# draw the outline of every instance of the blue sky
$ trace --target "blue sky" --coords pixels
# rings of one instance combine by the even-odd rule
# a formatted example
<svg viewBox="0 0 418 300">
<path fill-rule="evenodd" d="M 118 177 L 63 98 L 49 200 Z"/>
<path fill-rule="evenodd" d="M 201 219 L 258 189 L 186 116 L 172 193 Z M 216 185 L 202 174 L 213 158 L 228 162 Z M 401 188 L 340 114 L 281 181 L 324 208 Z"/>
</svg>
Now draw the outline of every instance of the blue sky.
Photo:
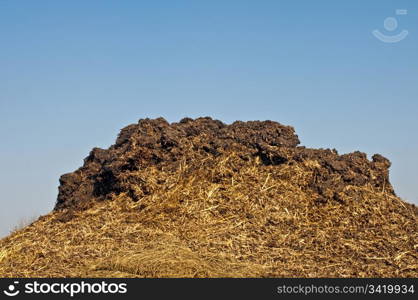
<svg viewBox="0 0 418 300">
<path fill-rule="evenodd" d="M 418 1 L 155 1 L 26 1 L 0 0 L 0 135 L 1 139 L 0 172 L 1 205 L 0 218 L 0 235 L 6 234 L 21 219 L 45 213 L 52 209 L 57 193 L 58 179 L 61 174 L 75 170 L 93 146 L 107 147 L 114 142 L 119 129 L 142 118 L 163 116 L 171 122 L 185 117 L 211 116 L 229 123 L 235 120 L 269 119 L 294 126 L 303 144 L 309 147 L 335 148 L 342 153 L 359 150 L 372 154 L 380 153 L 392 160 L 391 177 L 397 193 L 408 201 L 418 203 L 418 140 L 415 135 L 418 130 Z M 408 29 L 409 35 L 398 43 L 383 43 L 370 33 L 376 29 L 389 36 Z M 383 21 L 388 17 L 396 17 L 399 27 L 391 32 L 384 29 Z M 396 9 L 408 9 L 407 15 L 395 15 Z"/>
</svg>

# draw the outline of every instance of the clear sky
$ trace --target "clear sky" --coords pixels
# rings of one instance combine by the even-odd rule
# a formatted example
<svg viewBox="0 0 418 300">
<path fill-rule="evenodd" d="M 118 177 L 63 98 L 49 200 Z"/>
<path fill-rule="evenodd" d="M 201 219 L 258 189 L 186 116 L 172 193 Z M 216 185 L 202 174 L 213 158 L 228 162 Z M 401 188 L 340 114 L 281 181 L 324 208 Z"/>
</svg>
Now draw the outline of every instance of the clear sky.
<svg viewBox="0 0 418 300">
<path fill-rule="evenodd" d="M 418 203 L 418 1 L 266 1 L 76 1 L 32 1 L 0 0 L 0 190 L 0 236 L 7 234 L 19 220 L 48 212 L 52 209 L 56 198 L 59 175 L 77 169 L 93 147 L 109 147 L 114 141 L 119 129 L 142 118 L 163 116 L 170 122 L 186 117 L 211 116 L 229 123 L 235 120 L 269 119 L 294 126 L 303 144 L 310 147 L 336 148 L 342 153 L 361 150 L 369 154 L 380 153 L 392 160 L 391 179 L 398 194 L 408 201 Z M 390 37 L 408 29 L 408 37 L 397 43 L 384 43 L 371 34 L 376 29 Z M 396 9 L 407 9 L 407 14 L 396 15 Z M 391 19 L 383 26 L 388 17 L 396 18 L 398 27 Z"/>
</svg>

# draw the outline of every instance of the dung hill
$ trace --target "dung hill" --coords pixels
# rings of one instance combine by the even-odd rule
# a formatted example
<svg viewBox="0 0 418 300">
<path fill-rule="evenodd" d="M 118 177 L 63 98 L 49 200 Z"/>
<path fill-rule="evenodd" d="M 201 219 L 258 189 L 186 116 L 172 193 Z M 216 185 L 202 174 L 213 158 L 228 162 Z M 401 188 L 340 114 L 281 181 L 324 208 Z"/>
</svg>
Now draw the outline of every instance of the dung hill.
<svg viewBox="0 0 418 300">
<path fill-rule="evenodd" d="M 60 178 L 59 193 L 54 211 L 0 241 L 0 277 L 301 277 L 418 277 L 418 208 L 399 199 L 389 181 L 390 161 L 377 153 L 370 160 L 361 152 L 339 155 L 336 150 L 301 147 L 293 128 L 270 121 L 237 122 L 227 125 L 211 118 L 185 119 L 171 124 L 161 118 L 141 120 L 122 129 L 114 144 L 108 149 L 94 148 L 79 169 Z"/>
</svg>

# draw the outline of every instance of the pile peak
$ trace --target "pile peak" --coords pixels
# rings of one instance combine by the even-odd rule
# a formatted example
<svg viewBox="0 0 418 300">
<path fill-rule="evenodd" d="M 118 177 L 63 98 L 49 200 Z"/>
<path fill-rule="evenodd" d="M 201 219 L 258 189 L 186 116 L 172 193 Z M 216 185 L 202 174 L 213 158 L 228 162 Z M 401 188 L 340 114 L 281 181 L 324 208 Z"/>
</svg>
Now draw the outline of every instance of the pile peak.
<svg viewBox="0 0 418 300">
<path fill-rule="evenodd" d="M 137 124 L 132 124 L 122 129 L 114 144 L 107 150 L 94 147 L 81 168 L 72 173 L 66 174 L 61 177 L 56 209 L 69 208 L 88 208 L 94 201 L 108 199 L 123 193 L 127 194 L 134 202 L 151 193 L 153 188 L 147 184 L 147 179 L 141 177 L 140 172 L 152 167 L 162 170 L 176 170 L 184 163 L 199 168 L 200 162 L 222 156 L 226 157 L 234 153 L 243 163 L 258 157 L 261 166 L 273 166 L 280 168 L 291 165 L 298 165 L 303 169 L 312 171 L 312 177 L 300 188 L 312 191 L 313 201 L 319 202 L 336 201 L 343 202 L 350 193 L 349 186 L 370 186 L 378 190 L 384 189 L 390 193 L 394 193 L 389 180 L 390 161 L 376 153 L 369 162 L 365 153 L 357 152 L 338 156 L 337 150 L 323 149 L 312 149 L 298 146 L 300 142 L 292 127 L 272 121 L 237 121 L 229 125 L 209 117 L 195 119 L 185 118 L 179 122 L 169 124 L 164 118 L 150 119 L 140 119 Z"/>
</svg>

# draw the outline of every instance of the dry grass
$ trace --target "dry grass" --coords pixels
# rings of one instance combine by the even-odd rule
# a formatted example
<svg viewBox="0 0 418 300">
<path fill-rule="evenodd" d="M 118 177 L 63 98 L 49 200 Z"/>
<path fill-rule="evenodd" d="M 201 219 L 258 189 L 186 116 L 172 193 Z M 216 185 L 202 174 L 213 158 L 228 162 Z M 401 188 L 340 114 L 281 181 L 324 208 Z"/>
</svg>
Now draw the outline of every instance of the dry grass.
<svg viewBox="0 0 418 300">
<path fill-rule="evenodd" d="M 34 222 L 38 219 L 39 215 L 38 216 L 28 217 L 21 218 L 18 222 L 17 225 L 14 226 L 10 233 L 12 233 L 20 230 L 28 226 Z"/>
<path fill-rule="evenodd" d="M 390 194 L 367 187 L 348 187 L 355 190 L 354 196 L 343 203 L 333 202 L 314 204 L 312 192 L 303 188 L 312 177 L 317 164 L 311 161 L 296 165 L 264 166 L 256 159 L 246 163 L 231 153 L 227 156 L 209 158 L 192 167 L 182 163 L 175 171 L 159 170 L 152 166 L 138 172 L 152 189 L 152 193 L 135 202 L 123 194 L 110 201 L 99 202 L 86 211 L 73 212 L 65 211 L 48 214 L 29 226 L 0 241 L 0 277 L 242 277 L 418 277 L 418 240 L 417 209 Z M 68 221 L 64 222 L 66 214 L 76 214 Z"/>
</svg>

